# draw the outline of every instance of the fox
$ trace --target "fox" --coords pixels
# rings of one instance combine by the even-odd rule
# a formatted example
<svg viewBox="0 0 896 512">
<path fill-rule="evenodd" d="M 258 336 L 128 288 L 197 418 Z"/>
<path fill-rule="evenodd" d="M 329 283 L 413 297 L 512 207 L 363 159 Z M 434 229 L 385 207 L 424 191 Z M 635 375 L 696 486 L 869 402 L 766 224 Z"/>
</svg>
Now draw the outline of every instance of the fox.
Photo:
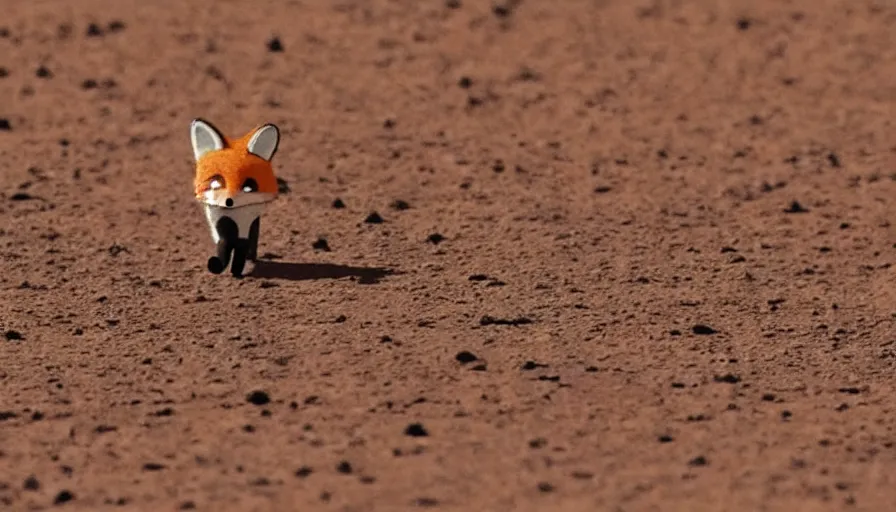
<svg viewBox="0 0 896 512">
<path fill-rule="evenodd" d="M 207 270 L 214 274 L 221 274 L 229 265 L 233 277 L 242 277 L 247 261 L 255 263 L 257 259 L 261 217 L 270 203 L 278 198 L 278 184 L 272 162 L 280 143 L 280 129 L 270 122 L 257 127 L 240 138 L 227 138 L 210 122 L 201 118 L 195 118 L 191 123 L 190 135 L 195 163 L 194 193 L 204 212 L 217 251 L 207 261 Z"/>
</svg>

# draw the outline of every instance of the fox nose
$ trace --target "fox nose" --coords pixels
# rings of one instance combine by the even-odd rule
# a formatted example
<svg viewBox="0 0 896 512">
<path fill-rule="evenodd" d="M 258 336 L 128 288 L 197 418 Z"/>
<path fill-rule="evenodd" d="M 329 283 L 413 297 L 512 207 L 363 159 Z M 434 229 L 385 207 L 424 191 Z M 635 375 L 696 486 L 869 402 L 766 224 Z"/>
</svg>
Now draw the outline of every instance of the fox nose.
<svg viewBox="0 0 896 512">
<path fill-rule="evenodd" d="M 227 198 L 225 201 L 225 205 L 228 207 L 232 207 L 234 203 L 232 198 Z"/>
</svg>

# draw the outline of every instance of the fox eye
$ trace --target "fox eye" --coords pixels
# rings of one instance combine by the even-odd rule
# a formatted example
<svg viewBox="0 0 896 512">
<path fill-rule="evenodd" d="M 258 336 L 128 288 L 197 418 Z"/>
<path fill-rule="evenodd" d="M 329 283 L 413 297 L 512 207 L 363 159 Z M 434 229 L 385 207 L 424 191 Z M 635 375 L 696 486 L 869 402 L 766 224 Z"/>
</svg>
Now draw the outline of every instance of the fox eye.
<svg viewBox="0 0 896 512">
<path fill-rule="evenodd" d="M 223 177 L 217 175 L 212 177 L 209 183 L 209 188 L 212 190 L 217 190 L 224 187 L 224 181 Z"/>
<path fill-rule="evenodd" d="M 242 188 L 243 192 L 257 192 L 258 188 L 257 182 L 252 178 L 247 178 L 243 184 Z"/>
</svg>

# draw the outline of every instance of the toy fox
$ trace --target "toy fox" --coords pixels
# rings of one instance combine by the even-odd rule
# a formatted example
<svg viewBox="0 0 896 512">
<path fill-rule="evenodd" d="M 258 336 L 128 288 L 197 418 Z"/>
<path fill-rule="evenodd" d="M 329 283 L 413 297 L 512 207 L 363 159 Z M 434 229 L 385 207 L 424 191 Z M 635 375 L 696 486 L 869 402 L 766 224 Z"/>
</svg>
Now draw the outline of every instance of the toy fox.
<svg viewBox="0 0 896 512">
<path fill-rule="evenodd" d="M 274 124 L 264 124 L 238 139 L 228 139 L 209 122 L 197 118 L 191 122 L 191 139 L 196 165 L 194 185 L 196 199 L 202 204 L 216 247 L 216 254 L 208 259 L 207 267 L 210 272 L 220 275 L 230 263 L 232 276 L 241 277 L 247 260 L 252 262 L 256 261 L 261 216 L 270 202 L 276 199 L 278 194 L 278 185 L 271 162 L 278 148 L 280 137 L 279 130 Z"/>
</svg>

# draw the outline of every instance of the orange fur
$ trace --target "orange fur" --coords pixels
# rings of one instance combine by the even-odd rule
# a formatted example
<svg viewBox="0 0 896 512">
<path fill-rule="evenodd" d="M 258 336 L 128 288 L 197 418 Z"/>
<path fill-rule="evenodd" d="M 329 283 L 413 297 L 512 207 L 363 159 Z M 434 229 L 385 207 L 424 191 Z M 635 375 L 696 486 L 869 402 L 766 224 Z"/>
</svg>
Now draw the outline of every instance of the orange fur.
<svg viewBox="0 0 896 512">
<path fill-rule="evenodd" d="M 243 182 L 248 178 L 254 178 L 258 185 L 258 192 L 268 193 L 276 197 L 278 193 L 278 184 L 272 166 L 270 162 L 248 151 L 247 147 L 255 129 L 239 139 L 231 139 L 224 137 L 225 146 L 222 150 L 211 151 L 203 155 L 196 164 L 196 172 L 194 182 L 196 198 L 200 199 L 209 188 L 211 180 L 216 176 L 223 176 L 226 193 L 230 198 L 240 193 Z"/>
</svg>

